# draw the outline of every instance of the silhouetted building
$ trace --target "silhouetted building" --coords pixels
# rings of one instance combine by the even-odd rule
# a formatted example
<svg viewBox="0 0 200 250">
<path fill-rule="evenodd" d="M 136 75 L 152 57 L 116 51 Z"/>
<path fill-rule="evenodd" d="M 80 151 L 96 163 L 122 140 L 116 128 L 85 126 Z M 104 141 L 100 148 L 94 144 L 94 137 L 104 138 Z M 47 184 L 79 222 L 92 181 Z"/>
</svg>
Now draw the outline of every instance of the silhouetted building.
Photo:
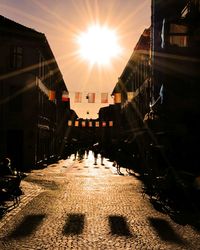
<svg viewBox="0 0 200 250">
<path fill-rule="evenodd" d="M 200 0 L 180 1 L 162 1 L 152 0 L 152 40 L 151 48 L 152 78 L 152 83 L 154 87 L 154 103 L 152 103 L 152 111 L 157 114 L 162 122 L 159 130 L 167 133 L 168 142 L 174 155 L 171 159 L 172 163 L 175 167 L 189 169 L 194 171 L 198 171 L 199 163 L 198 154 L 199 156 L 199 141 L 200 137 L 198 131 L 198 121 L 200 117 L 200 65 L 200 39 L 199 35 L 200 27 Z"/>
<path fill-rule="evenodd" d="M 121 123 L 123 127 L 124 131 L 122 136 L 124 139 L 131 138 L 135 138 L 137 135 L 143 133 L 140 131 L 144 129 L 143 118 L 146 112 L 148 112 L 150 103 L 152 98 L 152 87 L 150 79 L 150 29 L 145 29 L 139 39 L 129 60 L 117 82 L 112 94 L 113 95 L 120 93 L 121 97 L 121 100 L 120 104 L 114 104 L 120 106 L 121 119 Z"/>
<path fill-rule="evenodd" d="M 1 56 L 0 61 L 0 133 L 0 157 L 7 156 L 11 158 L 14 166 L 20 169 L 34 166 L 46 163 L 59 157 L 60 150 L 66 127 L 66 122 L 70 107 L 69 102 L 62 102 L 63 91 L 68 92 L 61 73 L 51 49 L 44 34 L 19 24 L 0 15 L 0 52 Z"/>
<path fill-rule="evenodd" d="M 149 29 L 145 29 L 139 40 L 112 93 L 120 98 L 116 99 L 116 105 L 120 106 L 119 116 L 123 125 L 123 132 L 125 140 L 129 142 L 136 140 L 143 158 L 145 158 L 145 151 L 152 144 L 163 149 L 168 160 L 168 165 L 171 164 L 177 168 L 191 170 L 197 173 L 199 162 L 198 156 L 200 152 L 198 146 L 200 138 L 198 131 L 198 121 L 200 117 L 200 45 L 199 30 L 200 32 L 200 0 L 176 0 L 178 1 L 170 0 L 166 1 L 152 0 L 151 25 Z"/>
</svg>

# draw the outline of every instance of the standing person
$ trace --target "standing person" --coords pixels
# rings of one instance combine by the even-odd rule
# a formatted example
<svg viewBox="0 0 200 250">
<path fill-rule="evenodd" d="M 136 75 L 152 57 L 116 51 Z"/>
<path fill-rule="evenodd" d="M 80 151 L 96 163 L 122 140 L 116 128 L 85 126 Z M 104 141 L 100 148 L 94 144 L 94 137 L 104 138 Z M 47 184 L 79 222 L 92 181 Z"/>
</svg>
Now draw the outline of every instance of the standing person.
<svg viewBox="0 0 200 250">
<path fill-rule="evenodd" d="M 104 166 L 104 163 L 103 163 L 105 151 L 102 145 L 101 147 L 100 153 L 101 155 L 101 165 Z"/>
<path fill-rule="evenodd" d="M 88 159 L 89 151 L 90 150 L 89 146 L 88 146 L 85 151 L 86 155 L 86 159 Z"/>
<path fill-rule="evenodd" d="M 85 151 L 84 148 L 80 147 L 78 151 L 78 158 L 79 162 L 83 162 L 81 161 L 83 160 Z"/>
<path fill-rule="evenodd" d="M 99 143 L 98 142 L 94 144 L 93 147 L 94 161 L 94 165 L 97 165 L 97 161 L 99 150 Z"/>
<path fill-rule="evenodd" d="M 124 161 L 122 149 L 121 147 L 118 147 L 115 153 L 115 159 L 113 165 L 114 166 L 117 168 L 117 172 L 119 175 L 123 175 L 123 174 L 120 170 L 120 169 L 124 162 L 122 161 Z"/>
</svg>

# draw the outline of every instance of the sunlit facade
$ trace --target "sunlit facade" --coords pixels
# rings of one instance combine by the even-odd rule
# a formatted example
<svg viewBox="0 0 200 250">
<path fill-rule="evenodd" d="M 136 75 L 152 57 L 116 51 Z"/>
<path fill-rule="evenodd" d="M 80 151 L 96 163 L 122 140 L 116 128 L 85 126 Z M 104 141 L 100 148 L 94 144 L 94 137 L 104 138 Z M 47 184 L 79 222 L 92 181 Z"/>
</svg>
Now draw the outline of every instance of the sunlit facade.
<svg viewBox="0 0 200 250">
<path fill-rule="evenodd" d="M 0 15 L 0 51 L 1 55 L 0 64 L 0 71 L 1 75 L 0 82 L 0 134 L 1 138 L 0 145 L 0 157 L 10 157 L 13 163 L 14 167 L 21 168 L 31 167 L 49 162 L 58 158 L 61 152 L 61 148 L 66 126 L 67 115 L 70 115 L 70 107 L 69 102 L 62 102 L 62 94 L 64 90 L 68 92 L 61 73 L 52 52 L 45 35 L 34 30 L 23 26 Z"/>
</svg>

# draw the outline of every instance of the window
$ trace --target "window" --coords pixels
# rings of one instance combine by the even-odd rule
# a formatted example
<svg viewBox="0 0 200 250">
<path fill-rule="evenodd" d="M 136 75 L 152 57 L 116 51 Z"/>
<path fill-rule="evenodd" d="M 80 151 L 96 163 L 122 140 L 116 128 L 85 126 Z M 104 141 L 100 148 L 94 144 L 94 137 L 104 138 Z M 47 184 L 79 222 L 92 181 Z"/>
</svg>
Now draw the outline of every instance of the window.
<svg viewBox="0 0 200 250">
<path fill-rule="evenodd" d="M 14 69 L 22 68 L 23 64 L 23 48 L 19 46 L 16 46 L 12 48 L 11 53 L 11 67 Z"/>
<path fill-rule="evenodd" d="M 175 45 L 179 47 L 187 47 L 187 43 L 188 45 L 187 40 L 187 36 L 170 36 L 170 45 Z"/>
<path fill-rule="evenodd" d="M 170 24 L 170 35 L 169 39 L 170 45 L 175 45 L 179 47 L 187 47 L 188 45 L 188 36 L 185 34 L 187 34 L 187 30 L 188 30 L 187 26 L 178 24 L 172 24 L 174 23 Z"/>
<path fill-rule="evenodd" d="M 21 112 L 22 110 L 23 103 L 22 102 L 22 92 L 18 86 L 10 86 L 9 93 L 9 99 L 10 97 L 9 106 L 9 110 L 12 112 Z"/>
</svg>

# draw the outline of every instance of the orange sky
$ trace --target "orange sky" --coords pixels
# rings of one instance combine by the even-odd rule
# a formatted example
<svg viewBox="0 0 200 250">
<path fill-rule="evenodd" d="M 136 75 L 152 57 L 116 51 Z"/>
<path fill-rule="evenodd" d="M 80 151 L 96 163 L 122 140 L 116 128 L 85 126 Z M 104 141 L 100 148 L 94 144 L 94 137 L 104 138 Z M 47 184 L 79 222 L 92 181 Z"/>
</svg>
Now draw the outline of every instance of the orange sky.
<svg viewBox="0 0 200 250">
<path fill-rule="evenodd" d="M 97 118 L 97 114 L 100 107 L 103 106 L 100 102 L 100 96 L 101 92 L 106 92 L 110 95 L 116 83 L 132 53 L 134 47 L 144 29 L 150 26 L 150 8 L 151 0 L 60 0 L 0 0 L 1 15 L 40 32 L 45 34 L 57 61 L 66 84 L 70 94 L 71 102 L 71 108 L 75 110 L 79 117 L 86 118 Z M 112 60 L 110 66 L 100 66 L 94 64 L 92 68 L 89 63 L 81 59 L 77 54 L 78 46 L 75 41 L 75 37 L 82 32 L 95 23 L 100 25 L 104 25 L 117 32 L 119 43 L 124 52 L 118 57 Z M 87 103 L 86 96 L 88 92 L 96 92 L 96 103 Z M 74 103 L 74 93 L 78 91 L 83 93 L 83 102 L 80 104 Z M 111 97 L 109 99 L 110 103 L 114 103 Z M 89 116 L 87 113 L 89 110 Z"/>
</svg>

